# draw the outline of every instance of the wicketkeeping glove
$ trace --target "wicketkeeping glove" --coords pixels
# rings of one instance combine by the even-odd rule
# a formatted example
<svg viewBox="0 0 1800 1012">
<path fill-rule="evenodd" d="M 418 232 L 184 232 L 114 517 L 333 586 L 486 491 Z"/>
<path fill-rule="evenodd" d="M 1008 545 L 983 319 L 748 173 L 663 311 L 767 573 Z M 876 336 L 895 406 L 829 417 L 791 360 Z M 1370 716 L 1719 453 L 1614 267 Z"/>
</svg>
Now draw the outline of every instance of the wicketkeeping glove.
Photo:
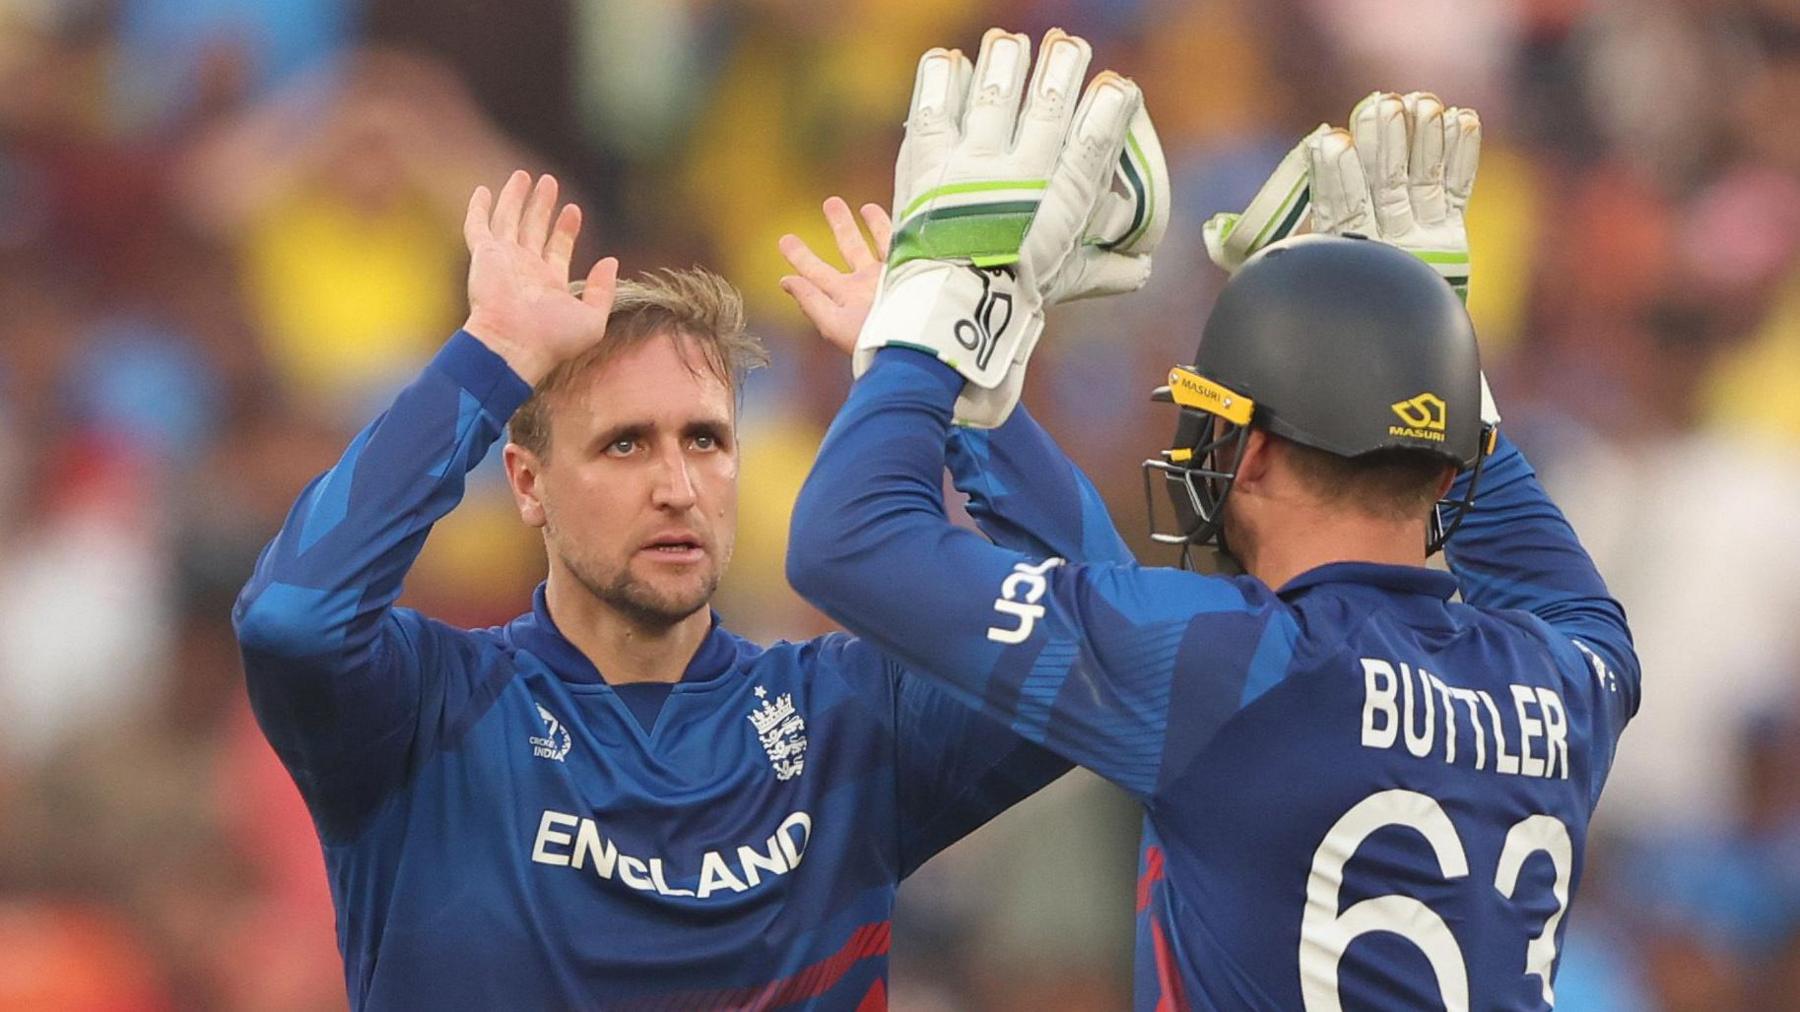
<svg viewBox="0 0 1800 1012">
<path fill-rule="evenodd" d="M 1312 219 L 1310 184 L 1310 144 L 1317 137 L 1330 131 L 1330 126 L 1321 125 L 1292 148 L 1241 213 L 1222 212 L 1213 215 L 1203 226 L 1203 237 L 1210 259 L 1230 274 L 1235 274 L 1250 257 L 1264 248 L 1289 236 L 1307 231 Z"/>
<path fill-rule="evenodd" d="M 1431 265 L 1466 299 L 1469 277 L 1469 248 L 1464 212 L 1474 183 L 1480 150 L 1480 119 L 1472 109 L 1446 108 L 1434 94 L 1416 92 L 1403 96 L 1375 91 L 1352 109 L 1349 131 L 1320 126 L 1296 144 L 1242 214 L 1215 214 L 1203 229 L 1210 257 L 1231 274 L 1258 251 L 1293 234 L 1308 232 L 1337 234 L 1356 233 L 1403 248 Z"/>
<path fill-rule="evenodd" d="M 1028 359 L 1042 330 L 1044 307 L 1057 301 L 1134 290 L 1149 276 L 1149 256 L 1167 221 L 1166 173 L 1136 85 L 1109 71 L 1096 76 L 1075 105 L 1092 54 L 1086 41 L 1053 28 L 1046 36 L 1020 112 L 1031 50 L 1024 36 L 990 29 L 974 67 L 956 50 L 931 49 L 920 60 L 906 134 L 896 168 L 895 235 L 874 304 L 860 334 L 853 363 L 859 376 L 880 348 L 898 344 L 929 352 L 959 371 L 968 382 L 955 407 L 958 424 L 992 428 L 1004 422 L 1017 401 Z M 1139 175 L 1141 193 L 1114 201 L 1108 197 L 1115 170 Z"/>
<path fill-rule="evenodd" d="M 1435 95 L 1418 91 L 1404 96 L 1375 91 L 1352 109 L 1349 131 L 1322 125 L 1300 141 L 1288 154 L 1242 214 L 1215 214 L 1203 231 L 1212 260 L 1231 274 L 1264 248 L 1299 233 L 1357 234 L 1402 248 L 1432 266 L 1466 302 L 1470 277 L 1470 257 L 1465 212 L 1479 163 L 1481 123 L 1474 109 L 1446 108 Z M 1484 378 L 1482 417 L 1491 424 L 1500 421 Z"/>
<path fill-rule="evenodd" d="M 1334 131 L 1310 138 L 1314 231 L 1341 234 L 1353 231 L 1398 246 L 1434 267 L 1466 300 L 1469 281 L 1469 243 L 1464 214 L 1479 160 L 1480 120 L 1473 110 L 1446 108 L 1434 94 L 1416 92 L 1403 96 L 1377 92 L 1366 97 L 1352 110 L 1350 132 Z"/>
</svg>

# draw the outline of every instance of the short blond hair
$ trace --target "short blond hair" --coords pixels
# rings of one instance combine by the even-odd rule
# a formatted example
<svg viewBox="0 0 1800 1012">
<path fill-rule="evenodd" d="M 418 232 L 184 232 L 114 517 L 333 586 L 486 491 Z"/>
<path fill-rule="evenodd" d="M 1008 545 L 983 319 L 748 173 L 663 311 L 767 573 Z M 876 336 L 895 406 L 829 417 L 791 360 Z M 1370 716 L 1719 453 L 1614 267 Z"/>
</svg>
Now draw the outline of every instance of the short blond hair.
<svg viewBox="0 0 1800 1012">
<path fill-rule="evenodd" d="M 666 269 L 619 281 L 603 339 L 586 351 L 558 365 L 536 385 L 530 398 L 516 411 L 509 424 L 511 441 L 541 456 L 549 450 L 549 399 L 570 387 L 581 376 L 658 335 L 679 335 L 691 341 L 707 370 L 720 379 L 735 396 L 750 371 L 768 364 L 768 354 L 758 339 L 748 333 L 742 294 L 721 276 L 698 266 L 685 269 Z"/>
</svg>

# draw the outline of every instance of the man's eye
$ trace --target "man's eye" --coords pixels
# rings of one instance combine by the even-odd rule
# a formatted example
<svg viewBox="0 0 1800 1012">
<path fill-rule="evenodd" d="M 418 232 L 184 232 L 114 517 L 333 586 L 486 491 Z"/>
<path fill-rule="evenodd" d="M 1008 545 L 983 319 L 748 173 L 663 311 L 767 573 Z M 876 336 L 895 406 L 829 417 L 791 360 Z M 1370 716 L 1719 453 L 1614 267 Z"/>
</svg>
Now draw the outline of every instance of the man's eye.
<svg viewBox="0 0 1800 1012">
<path fill-rule="evenodd" d="M 607 453 L 616 456 L 622 456 L 630 454 L 637 447 L 637 440 L 629 438 L 624 438 L 615 441 L 607 446 Z"/>
<path fill-rule="evenodd" d="M 717 448 L 717 441 L 713 436 L 702 434 L 694 437 L 692 443 L 695 448 L 701 450 L 711 450 Z"/>
</svg>

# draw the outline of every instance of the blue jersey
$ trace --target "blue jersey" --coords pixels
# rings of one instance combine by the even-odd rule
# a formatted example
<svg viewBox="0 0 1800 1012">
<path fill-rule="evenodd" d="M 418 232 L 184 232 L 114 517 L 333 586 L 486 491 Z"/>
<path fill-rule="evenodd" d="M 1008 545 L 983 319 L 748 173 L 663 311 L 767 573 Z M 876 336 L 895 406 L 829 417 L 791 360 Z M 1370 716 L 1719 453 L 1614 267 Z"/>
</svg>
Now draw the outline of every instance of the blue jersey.
<svg viewBox="0 0 1800 1012">
<path fill-rule="evenodd" d="M 1622 611 L 1518 451 L 1504 442 L 1484 474 L 1479 503 L 1451 543 L 1450 572 L 1347 562 L 1320 567 L 1275 590 L 1255 579 L 1069 560 L 998 547 L 948 527 L 931 493 L 960 376 L 916 351 L 884 351 L 835 421 L 796 509 L 788 569 L 795 586 L 833 616 L 1017 732 L 1103 774 L 1140 799 L 1144 809 L 1135 990 L 1140 1009 L 1541 1009 L 1554 1004 L 1553 977 L 1569 904 L 1580 881 L 1586 831 L 1623 726 L 1638 705 L 1638 667 Z"/>
<path fill-rule="evenodd" d="M 764 649 L 715 625 L 648 728 L 554 624 L 539 593 L 533 610 L 501 628 L 462 631 L 393 604 L 432 523 L 456 505 L 472 469 L 530 390 L 501 360 L 468 335 L 457 335 L 329 472 L 310 484 L 261 560 L 234 613 L 255 715 L 308 802 L 326 856 L 351 1004 L 358 1008 L 852 1008 L 881 1006 L 896 883 L 930 856 L 1066 770 L 1070 764 L 910 676 L 871 646 L 842 635 Z M 1093 489 L 1028 418 L 1000 432 L 955 436 L 951 455 L 958 484 L 974 496 L 971 509 L 1006 544 L 1034 553 L 1128 557 Z"/>
</svg>

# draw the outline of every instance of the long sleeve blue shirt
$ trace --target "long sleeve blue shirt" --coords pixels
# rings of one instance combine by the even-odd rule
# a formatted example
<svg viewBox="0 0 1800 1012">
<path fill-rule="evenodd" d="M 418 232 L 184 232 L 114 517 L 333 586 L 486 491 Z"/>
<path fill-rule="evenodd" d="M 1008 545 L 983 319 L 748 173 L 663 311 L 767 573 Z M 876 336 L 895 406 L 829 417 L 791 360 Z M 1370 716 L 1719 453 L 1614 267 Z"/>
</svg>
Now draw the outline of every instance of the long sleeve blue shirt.
<svg viewBox="0 0 1800 1012">
<path fill-rule="evenodd" d="M 1450 545 L 1450 571 L 1342 562 L 1314 569 L 1275 589 L 1259 581 L 1010 549 L 949 525 L 932 490 L 961 377 L 921 353 L 893 348 L 879 353 L 834 422 L 794 512 L 788 575 L 798 590 L 842 623 L 983 714 L 1118 783 L 1144 805 L 1135 990 L 1139 1009 L 1548 1008 L 1567 909 L 1580 881 L 1586 832 L 1623 727 L 1638 705 L 1640 673 L 1623 612 L 1518 450 L 1503 441 L 1483 476 L 1478 504 Z"/>
<path fill-rule="evenodd" d="M 326 473 L 307 486 L 233 611 L 255 716 L 306 799 L 324 848 L 351 1004 L 358 1009 L 863 1008 L 883 1006 L 889 926 L 897 883 L 930 856 L 1068 769 L 1068 761 L 960 704 L 867 643 L 840 634 L 764 648 L 715 625 L 648 728 L 556 626 L 539 591 L 531 611 L 498 628 L 463 631 L 394 604 L 431 525 L 461 500 L 466 473 L 478 463 L 530 389 L 472 336 L 458 334 Z M 997 431 L 951 437 L 952 475 L 989 531 L 1022 552 L 1120 560 L 1129 557 L 1092 487 L 1028 417 Z"/>
</svg>

